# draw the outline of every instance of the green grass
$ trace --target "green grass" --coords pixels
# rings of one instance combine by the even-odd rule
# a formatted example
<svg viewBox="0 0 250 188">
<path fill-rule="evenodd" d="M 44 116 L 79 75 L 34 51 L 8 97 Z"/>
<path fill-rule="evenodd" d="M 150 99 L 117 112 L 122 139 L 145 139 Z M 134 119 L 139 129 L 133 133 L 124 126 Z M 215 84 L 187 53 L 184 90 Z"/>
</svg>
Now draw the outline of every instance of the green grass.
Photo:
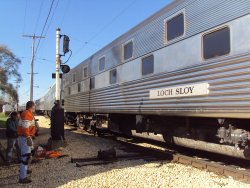
<svg viewBox="0 0 250 188">
<path fill-rule="evenodd" d="M 0 128 L 5 128 L 5 123 L 7 119 L 7 115 L 6 117 L 3 113 L 0 113 Z"/>
</svg>

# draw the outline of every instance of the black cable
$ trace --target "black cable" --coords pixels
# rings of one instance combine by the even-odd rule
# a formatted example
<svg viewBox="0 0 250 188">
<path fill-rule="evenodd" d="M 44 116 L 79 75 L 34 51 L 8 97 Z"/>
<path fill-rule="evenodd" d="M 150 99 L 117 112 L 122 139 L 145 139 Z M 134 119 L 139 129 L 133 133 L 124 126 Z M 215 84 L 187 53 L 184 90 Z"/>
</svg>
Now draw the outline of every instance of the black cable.
<svg viewBox="0 0 250 188">
<path fill-rule="evenodd" d="M 67 63 L 71 57 L 72 56 L 72 52 L 69 48 L 70 54 L 70 55 L 66 62 L 65 63 L 61 63 L 61 65 L 63 65 Z"/>
</svg>

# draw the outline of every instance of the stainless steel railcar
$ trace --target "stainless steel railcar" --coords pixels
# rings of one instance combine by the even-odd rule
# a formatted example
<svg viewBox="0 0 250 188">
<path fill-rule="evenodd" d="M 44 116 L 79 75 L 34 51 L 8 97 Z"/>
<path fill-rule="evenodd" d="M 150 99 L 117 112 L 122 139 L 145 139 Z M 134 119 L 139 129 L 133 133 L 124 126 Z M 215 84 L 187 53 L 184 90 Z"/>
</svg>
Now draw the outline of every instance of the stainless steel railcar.
<svg viewBox="0 0 250 188">
<path fill-rule="evenodd" d="M 178 0 L 173 2 L 121 36 L 78 65 L 63 77 L 65 96 L 65 106 L 66 116 L 70 114 L 89 116 L 93 117 L 92 122 L 85 122 L 99 125 L 107 116 L 109 130 L 128 134 L 150 133 L 163 135 L 166 142 L 243 158 L 250 158 L 249 150 L 250 130 L 250 30 L 250 3 L 246 0 L 235 1 L 213 0 Z M 102 117 L 96 114 L 108 114 Z"/>
<path fill-rule="evenodd" d="M 50 116 L 50 113 L 55 101 L 55 84 L 53 84 L 45 94 L 45 95 L 35 101 L 36 107 L 36 112 L 38 113 L 42 113 L 46 114 Z"/>
</svg>

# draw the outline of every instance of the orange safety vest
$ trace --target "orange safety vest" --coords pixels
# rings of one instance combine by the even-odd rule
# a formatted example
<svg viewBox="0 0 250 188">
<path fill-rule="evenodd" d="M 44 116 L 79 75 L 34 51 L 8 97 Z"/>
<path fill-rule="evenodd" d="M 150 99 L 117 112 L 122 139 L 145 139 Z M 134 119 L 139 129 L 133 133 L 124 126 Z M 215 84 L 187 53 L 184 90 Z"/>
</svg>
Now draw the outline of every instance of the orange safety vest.
<svg viewBox="0 0 250 188">
<path fill-rule="evenodd" d="M 18 131 L 18 136 L 26 136 L 24 137 L 34 136 L 36 131 L 35 124 L 35 120 L 33 115 L 31 111 L 29 110 L 24 110 L 26 111 L 22 112 L 20 121 L 18 126 L 17 133 Z"/>
</svg>

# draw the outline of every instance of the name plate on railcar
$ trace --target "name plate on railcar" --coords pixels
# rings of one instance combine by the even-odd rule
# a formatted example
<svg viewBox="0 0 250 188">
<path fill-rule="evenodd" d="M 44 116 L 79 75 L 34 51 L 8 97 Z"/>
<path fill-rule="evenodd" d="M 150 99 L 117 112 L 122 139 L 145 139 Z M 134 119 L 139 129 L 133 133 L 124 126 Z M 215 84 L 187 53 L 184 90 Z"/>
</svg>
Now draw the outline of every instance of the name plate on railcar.
<svg viewBox="0 0 250 188">
<path fill-rule="evenodd" d="M 207 83 L 200 83 L 198 84 L 186 85 L 174 87 L 164 88 L 152 90 L 150 90 L 149 94 L 149 98 L 152 99 L 166 98 L 177 97 L 185 97 L 192 96 L 207 95 L 209 92 L 208 87 L 209 89 L 209 84 Z"/>
</svg>

